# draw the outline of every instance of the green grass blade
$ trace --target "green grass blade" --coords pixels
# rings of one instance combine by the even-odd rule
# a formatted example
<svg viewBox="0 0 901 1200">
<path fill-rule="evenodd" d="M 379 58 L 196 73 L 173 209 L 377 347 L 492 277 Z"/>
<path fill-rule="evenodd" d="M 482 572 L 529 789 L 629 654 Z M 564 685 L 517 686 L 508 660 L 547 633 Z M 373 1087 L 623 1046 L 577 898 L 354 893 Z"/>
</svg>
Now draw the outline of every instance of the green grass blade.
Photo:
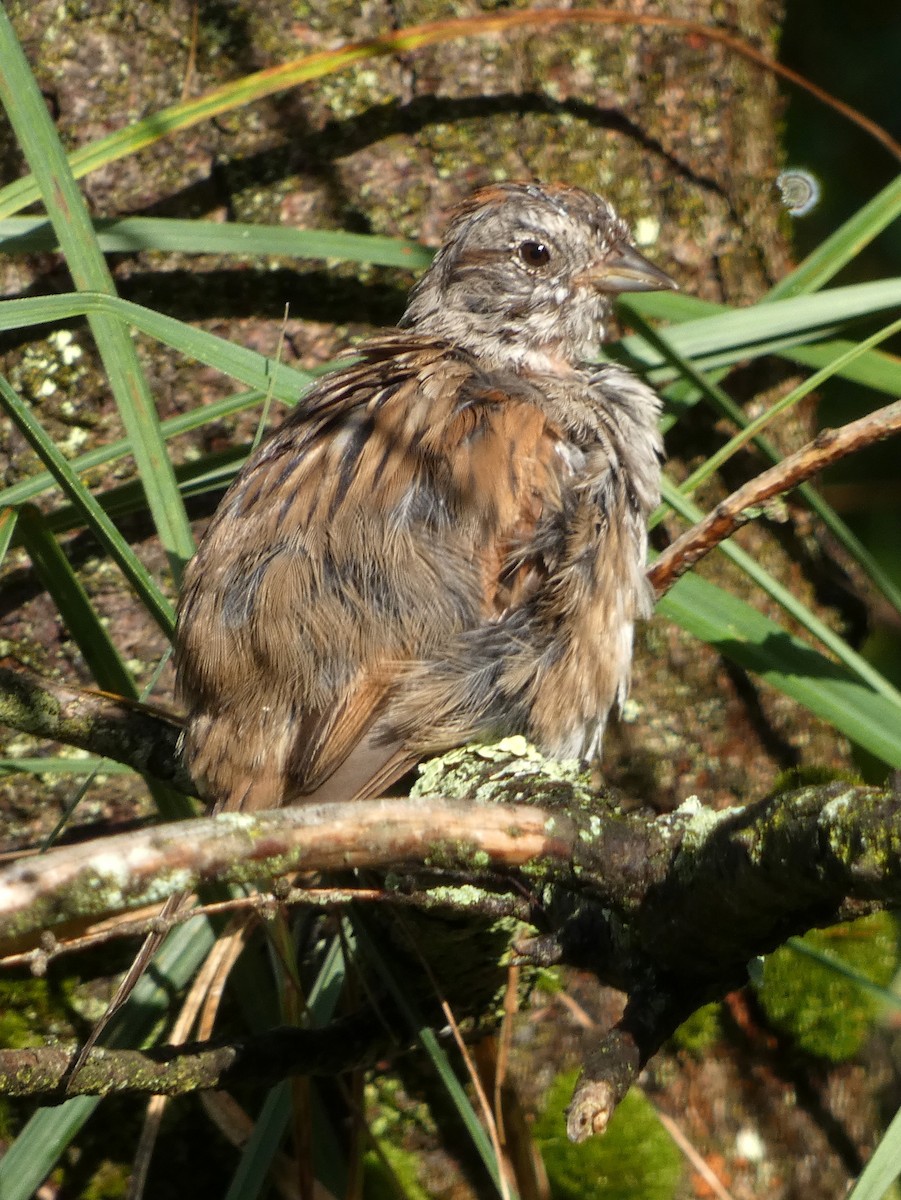
<svg viewBox="0 0 901 1200">
<path fill-rule="evenodd" d="M 98 243 L 105 253 L 153 251 L 200 254 L 286 257 L 304 259 L 347 261 L 416 270 L 425 268 L 430 262 L 434 252 L 412 240 L 331 230 L 314 230 L 256 224 L 165 218 L 94 219 L 92 223 Z M 51 224 L 42 217 L 15 217 L 0 221 L 0 251 L 6 254 L 46 252 L 58 249 L 58 242 Z"/>
<path fill-rule="evenodd" d="M 837 954 L 827 952 L 811 944 L 800 937 L 791 937 L 786 944 L 796 953 L 815 961 L 825 969 L 853 982 L 860 990 L 870 995 L 886 1006 L 896 1010 L 901 1010 L 901 997 L 889 987 L 885 987 L 875 983 L 859 970 L 848 963 Z"/>
<path fill-rule="evenodd" d="M 846 365 L 837 373 L 844 379 L 896 398 L 901 390 L 901 358 L 882 351 L 869 351 L 866 355 Z M 800 366 L 816 369 L 826 366 L 828 362 L 851 350 L 857 343 L 844 339 L 830 339 L 811 345 L 792 348 L 784 353 L 783 357 Z"/>
<path fill-rule="evenodd" d="M 182 495 L 186 498 L 203 495 L 212 491 L 223 490 L 229 486 L 246 457 L 249 445 L 236 445 L 226 451 L 220 451 L 197 460 L 184 462 L 176 470 L 176 478 Z M 144 493 L 139 481 L 134 480 L 104 491 L 96 498 L 107 516 L 115 522 L 145 509 Z M 57 534 L 73 529 L 82 524 L 81 512 L 73 505 L 62 505 L 47 515 L 48 529 Z"/>
<path fill-rule="evenodd" d="M 90 757 L 63 757 L 49 756 L 45 758 L 12 758 L 0 759 L 0 774 L 10 775 L 21 774 L 30 774 L 67 775 L 78 776 L 95 774 L 112 775 L 116 774 L 131 775 L 135 772 L 128 766 L 106 758 Z"/>
<path fill-rule="evenodd" d="M 474 1146 L 491 1177 L 500 1196 L 504 1195 L 499 1173 L 499 1166 L 490 1140 L 455 1073 L 448 1057 L 433 1031 L 417 1013 L 411 999 L 398 984 L 391 966 L 379 949 L 376 938 L 371 935 L 363 914 L 357 911 L 354 915 L 355 935 L 362 949 L 373 964 L 430 1060 L 437 1075 L 459 1115 Z M 509 1189 L 510 1200 L 516 1200 L 514 1191 Z"/>
<path fill-rule="evenodd" d="M 77 150 L 70 158 L 70 171 L 78 178 L 177 132 L 265 97 L 348 68 L 376 57 L 405 52 L 454 37 L 478 32 L 479 19 L 475 18 L 468 29 L 450 30 L 439 25 L 392 31 L 371 40 L 343 45 L 332 50 L 320 51 L 254 73 L 230 82 L 199 97 L 170 106 Z M 9 216 L 42 198 L 34 179 L 29 177 L 15 182 L 0 191 L 0 217 Z"/>
<path fill-rule="evenodd" d="M 270 390 L 273 398 L 293 403 L 323 371 L 302 371 L 273 361 L 258 353 L 117 296 L 85 292 L 51 296 L 0 301 L 0 332 L 40 323 L 53 323 L 79 316 L 103 314 L 112 316 L 199 362 L 204 363 L 265 394 Z"/>
<path fill-rule="evenodd" d="M 0 406 L 15 423 L 69 499 L 81 513 L 85 522 L 122 571 L 144 605 L 166 635 L 171 639 L 175 622 L 174 611 L 145 568 L 110 520 L 94 496 L 86 489 L 40 424 L 4 378 L 0 375 Z"/>
<path fill-rule="evenodd" d="M 901 721 L 901 694 L 887 679 L 803 604 L 790 590 L 776 580 L 751 556 L 730 539 L 719 545 L 718 550 L 724 554 L 791 616 L 833 653 L 865 685 L 897 707 L 898 721 Z M 703 512 L 682 494 L 668 479 L 663 481 L 663 493 L 665 501 L 686 520 L 695 523 L 703 518 Z"/>
<path fill-rule="evenodd" d="M 843 664 L 835 663 L 802 642 L 749 605 L 691 573 L 683 577 L 659 603 L 658 612 L 744 668 L 760 676 L 765 682 L 796 700 L 891 767 L 901 767 L 901 713 L 898 706 L 864 685 Z"/>
<path fill-rule="evenodd" d="M 161 431 L 167 440 L 244 411 L 262 403 L 265 395 L 257 390 L 231 396 L 206 406 L 194 408 L 162 422 Z M 40 472 L 20 482 L 0 491 L 0 507 L 18 505 L 35 499 L 56 485 L 50 472 Z M 70 460 L 71 470 L 77 475 L 105 464 L 117 461 L 130 453 L 129 444 L 125 438 L 92 449 Z M 176 476 L 183 497 L 185 493 L 178 467 L 175 467 Z M 210 461 L 211 455 L 195 461 L 199 464 Z M 101 499 L 105 509 L 109 512 L 109 506 Z M 53 528 L 60 528 L 54 523 Z"/>
<path fill-rule="evenodd" d="M 11 507 L 2 507 L 4 502 L 0 501 L 0 566 L 4 562 L 15 533 L 17 521 L 17 512 Z"/>
<path fill-rule="evenodd" d="M 113 281 L 95 238 L 85 202 L 72 175 L 63 147 L 5 10 L 0 5 L 0 97 L 39 188 L 41 196 L 77 288 L 111 294 L 115 292 Z M 143 481 L 153 519 L 177 580 L 182 566 L 193 553 L 193 538 L 159 429 L 157 413 L 133 341 L 121 322 L 105 314 L 94 314 L 88 319 Z"/>
<path fill-rule="evenodd" d="M 127 668 L 118 653 L 97 613 L 93 609 L 79 580 L 55 539 L 49 531 L 41 513 L 28 504 L 19 513 L 19 529 L 36 571 L 55 603 L 67 627 L 100 687 L 129 699 L 142 698 Z M 186 818 L 194 814 L 189 799 L 153 780 L 147 779 L 146 783 L 160 813 L 167 819 Z"/>
<path fill-rule="evenodd" d="M 696 366 L 705 362 L 721 365 L 769 351 L 772 346 L 789 347 L 792 341 L 821 335 L 852 320 L 872 316 L 883 310 L 901 306 L 901 277 L 834 288 L 811 295 L 802 295 L 736 310 L 726 310 L 698 319 L 685 320 L 667 331 L 668 340 L 678 353 L 694 360 Z M 643 343 L 642 339 L 625 338 L 621 344 L 645 368 L 651 370 L 664 365 L 663 356 Z M 634 305 L 643 316 L 649 309 L 642 303 Z"/>
<path fill-rule="evenodd" d="M 743 411 L 716 383 L 675 350 L 669 342 L 668 333 L 657 330 L 634 311 L 630 317 L 650 346 L 664 357 L 692 387 L 686 391 L 684 385 L 676 385 L 663 395 L 671 401 L 678 387 L 679 402 L 676 410 L 665 413 L 662 425 L 665 432 L 672 427 L 687 408 L 702 396 L 706 397 L 714 410 L 732 420 L 743 432 L 714 455 L 682 486 L 684 490 L 692 489 L 731 453 L 752 436 L 757 448 L 774 464 L 782 458 L 772 443 L 759 433 L 763 422 L 772 418 L 773 408 L 758 423 L 756 432 L 749 432 L 751 426 Z M 808 482 L 797 488 L 798 494 L 820 518 L 835 538 L 859 564 L 888 602 L 901 614 L 901 589 L 845 522 Z M 814 378 L 820 382 L 830 374 L 848 375 L 859 362 L 873 360 L 872 343 L 889 332 L 882 331 L 864 344 L 840 341 L 824 343 L 817 349 L 826 357 L 833 348 L 835 352 Z M 888 361 L 877 363 L 883 373 L 885 390 L 894 395 L 895 385 L 901 392 L 901 363 L 891 372 L 892 360 L 882 355 Z M 797 390 L 779 404 L 783 407 L 800 397 Z M 817 384 L 811 379 L 800 386 L 808 392 Z"/>
<path fill-rule="evenodd" d="M 212 929 L 206 919 L 196 919 L 174 929 L 154 959 L 153 969 L 145 973 L 138 983 L 127 1006 L 116 1021 L 110 1037 L 105 1040 L 105 1045 L 127 1047 L 146 1044 L 148 1036 L 167 1013 L 172 997 L 184 988 L 211 950 L 214 940 Z M 0 1159 L 0 1197 L 4 1200 L 32 1200 L 36 1190 L 55 1166 L 59 1158 L 101 1102 L 100 1096 L 72 1097 L 61 1105 L 38 1109 Z"/>
<path fill-rule="evenodd" d="M 37 1190 L 54 1168 L 62 1155 L 100 1103 L 100 1098 L 93 1096 L 76 1096 L 55 1107 L 38 1109 L 32 1116 L 0 1160 L 0 1195 L 5 1200 L 34 1200 Z"/>
<path fill-rule="evenodd" d="M 252 1132 L 242 1152 L 240 1159 L 225 1196 L 225 1200 L 255 1200 L 269 1185 L 269 1170 L 282 1142 L 292 1114 L 292 1080 L 285 1080 L 270 1089 L 257 1116 Z"/>
<path fill-rule="evenodd" d="M 281 1143 L 292 1113 L 292 1087 L 290 1079 L 273 1086 L 269 1092 L 258 1116 L 224 1200 L 255 1200 L 267 1183 L 269 1169 Z M 346 969 L 340 939 L 334 937 L 308 996 L 308 1009 L 316 1027 L 324 1026 L 333 1016 L 346 975 Z"/>
<path fill-rule="evenodd" d="M 689 495 L 718 470 L 730 458 L 749 442 L 754 439 L 778 416 L 787 411 L 841 370 L 843 366 L 864 354 L 870 349 L 901 331 L 901 318 L 853 347 L 813 374 L 771 406 L 756 419 L 745 424 L 743 429 L 702 464 L 680 487 L 683 494 Z"/>
<path fill-rule="evenodd" d="M 249 449 L 249 445 L 236 445 L 230 449 L 207 456 L 194 462 L 188 461 L 179 465 L 176 471 L 176 478 L 181 492 L 185 500 L 218 491 L 222 492 L 231 484 L 245 459 Z M 105 491 L 96 498 L 105 514 L 114 522 L 134 514 L 145 511 L 144 492 L 136 479 Z M 64 504 L 46 514 L 47 528 L 56 535 L 81 527 L 83 523 L 81 511 L 72 504 Z M 21 544 L 21 538 L 13 534 L 12 545 Z"/>
<path fill-rule="evenodd" d="M 27 504 L 20 512 L 19 531 L 39 578 L 50 595 L 97 683 L 101 688 L 132 699 L 138 699 L 138 691 L 130 674 L 74 571 L 55 538 L 49 530 L 41 512 Z"/>
<path fill-rule="evenodd" d="M 816 248 L 799 266 L 775 285 L 763 299 L 764 302 L 810 292 L 819 289 L 832 278 L 880 233 L 901 215 L 901 173 L 855 214 Z"/>
<path fill-rule="evenodd" d="M 901 1109 L 894 1117 L 861 1175 L 846 1200 L 881 1200 L 893 1183 L 901 1174 Z"/>
<path fill-rule="evenodd" d="M 634 313 L 646 319 L 664 320 L 678 324 L 731 312 L 726 306 L 683 295 L 646 293 L 618 302 L 629 321 Z M 901 359 L 881 351 L 871 351 L 841 370 L 840 377 L 895 397 L 901 390 Z M 663 354 L 646 345 L 643 336 L 630 335 L 604 348 L 608 355 L 646 374 L 655 385 L 662 386 L 671 382 L 679 374 L 666 365 Z M 779 356 L 798 365 L 818 369 L 854 346 L 855 342 L 839 339 L 824 338 L 816 343 L 785 345 L 778 349 Z M 694 397 L 685 407 L 690 407 L 700 396 L 696 392 Z M 670 339 L 670 344 L 684 353 L 684 349 Z"/>
</svg>

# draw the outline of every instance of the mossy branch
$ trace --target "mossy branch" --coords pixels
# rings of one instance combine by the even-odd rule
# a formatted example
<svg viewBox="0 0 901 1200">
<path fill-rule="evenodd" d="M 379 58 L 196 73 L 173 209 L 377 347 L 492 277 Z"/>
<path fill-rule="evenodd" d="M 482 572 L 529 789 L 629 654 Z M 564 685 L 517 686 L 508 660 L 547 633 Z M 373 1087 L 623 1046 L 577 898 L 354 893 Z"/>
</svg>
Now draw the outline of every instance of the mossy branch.
<svg viewBox="0 0 901 1200">
<path fill-rule="evenodd" d="M 430 764 L 411 799 L 299 807 L 251 816 L 228 814 L 182 825 L 174 824 L 50 852 L 37 864 L 25 859 L 0 871 L 0 932 L 18 943 L 82 917 L 133 907 L 214 878 L 260 882 L 298 872 L 364 867 L 393 873 L 393 888 L 414 886 L 446 908 L 484 919 L 495 915 L 506 888 L 522 910 L 524 894 L 531 933 L 515 935 L 515 949 L 521 958 L 586 967 L 630 996 L 624 1017 L 588 1061 L 570 1112 L 570 1134 L 577 1139 L 600 1130 L 644 1063 L 693 1009 L 744 981 L 747 962 L 810 927 L 901 904 L 901 796 L 890 790 L 836 783 L 808 788 L 717 814 L 691 803 L 666 816 L 620 812 L 613 798 L 593 795 L 575 769 L 547 763 L 518 739 L 498 747 L 458 751 Z M 291 1073 L 351 1069 L 385 1046 L 370 1016 L 360 1014 L 354 1038 L 276 1030 L 259 1039 L 146 1053 L 94 1049 L 69 1086 L 69 1094 L 133 1090 L 170 1093 L 233 1083 L 253 1061 L 253 1078 L 271 1081 Z M 52 1097 L 72 1060 L 71 1051 L 59 1047 L 0 1052 L 0 1091 Z M 491 879 L 489 890 L 448 888 L 448 881 Z M 398 1017 L 391 1032 L 402 1042 L 413 1038 Z"/>
</svg>

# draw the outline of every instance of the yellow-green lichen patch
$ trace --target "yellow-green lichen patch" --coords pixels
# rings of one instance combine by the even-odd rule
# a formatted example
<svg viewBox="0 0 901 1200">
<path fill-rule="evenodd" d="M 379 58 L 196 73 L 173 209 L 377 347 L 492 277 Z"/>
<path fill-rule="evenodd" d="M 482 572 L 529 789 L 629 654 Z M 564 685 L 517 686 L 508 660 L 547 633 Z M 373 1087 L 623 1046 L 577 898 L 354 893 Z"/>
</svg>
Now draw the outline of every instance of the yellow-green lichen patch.
<svg viewBox="0 0 901 1200">
<path fill-rule="evenodd" d="M 415 797 L 438 795 L 453 799 L 463 799 L 478 804 L 531 803 L 539 806 L 556 807 L 563 803 L 572 808 L 597 804 L 597 796 L 591 789 L 588 777 L 576 760 L 560 761 L 546 758 L 524 738 L 516 736 L 491 744 L 467 746 L 426 762 L 420 768 L 420 774 L 411 793 Z"/>
<path fill-rule="evenodd" d="M 692 797 L 677 809 L 674 818 L 681 823 L 683 849 L 689 851 L 695 850 L 703 846 L 717 827 L 735 817 L 742 809 L 737 807 L 720 811 L 716 811 L 702 806 L 697 801 L 697 797 Z"/>
</svg>

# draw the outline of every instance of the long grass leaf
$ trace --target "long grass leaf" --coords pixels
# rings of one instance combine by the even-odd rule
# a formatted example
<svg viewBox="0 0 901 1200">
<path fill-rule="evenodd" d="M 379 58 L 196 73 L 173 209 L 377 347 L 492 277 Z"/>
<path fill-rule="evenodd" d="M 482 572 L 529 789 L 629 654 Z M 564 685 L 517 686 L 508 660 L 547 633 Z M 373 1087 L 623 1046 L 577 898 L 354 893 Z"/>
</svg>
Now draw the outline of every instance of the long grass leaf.
<svg viewBox="0 0 901 1200">
<path fill-rule="evenodd" d="M 274 1085 L 267 1095 L 230 1184 L 225 1200 L 255 1200 L 267 1183 L 268 1173 L 285 1133 L 292 1111 L 292 1085 L 289 1079 Z M 334 937 L 310 990 L 307 1006 L 315 1027 L 326 1025 L 333 1015 L 347 974 L 340 939 Z"/>
<path fill-rule="evenodd" d="M 293 403 L 322 372 L 305 371 L 279 364 L 256 352 L 117 296 L 83 292 L 61 295 L 0 301 L 0 331 L 41 323 L 53 323 L 79 316 L 102 314 L 114 317 L 197 361 L 213 367 L 250 387 L 272 395 L 276 399 Z"/>
<path fill-rule="evenodd" d="M 68 630 L 82 654 L 98 685 L 103 689 L 134 699 L 138 699 L 138 689 L 99 616 L 95 611 L 79 579 L 39 511 L 27 504 L 20 512 L 19 531 L 39 578 L 53 600 Z"/>
<path fill-rule="evenodd" d="M 772 576 L 750 555 L 729 539 L 717 547 L 767 594 L 836 656 L 854 675 L 875 692 L 895 705 L 901 722 L 901 693 L 875 668 L 853 649 L 788 589 Z M 663 492 L 665 501 L 681 516 L 693 523 L 703 518 L 703 512 L 669 481 L 664 479 Z"/>
<path fill-rule="evenodd" d="M 0 405 L 15 423 L 64 492 L 82 515 L 85 522 L 122 571 L 141 601 L 166 635 L 171 639 L 174 629 L 174 611 L 143 565 L 113 524 L 96 499 L 77 477 L 66 460 L 28 408 L 4 378 L 0 376 Z"/>
<path fill-rule="evenodd" d="M 184 499 L 224 490 L 231 483 L 247 455 L 249 447 L 237 444 L 229 449 L 205 456 L 201 459 L 180 464 L 176 470 L 176 479 Z M 139 481 L 133 480 L 99 493 L 98 501 L 111 519 L 118 520 L 145 510 L 144 493 Z M 81 523 L 80 512 L 73 505 L 64 505 L 52 511 L 47 518 L 49 528 L 58 533 L 74 528 Z"/>
<path fill-rule="evenodd" d="M 679 324 L 725 314 L 731 311 L 725 306 L 684 295 L 647 293 L 643 295 L 633 295 L 619 304 L 630 320 L 635 312 L 646 319 L 662 320 Z M 895 397 L 901 390 L 901 359 L 884 351 L 872 350 L 840 371 L 841 377 Z M 604 348 L 608 355 L 647 374 L 657 386 L 663 386 L 678 376 L 678 372 L 665 365 L 663 351 L 652 352 L 642 335 L 630 335 Z M 784 345 L 777 350 L 778 356 L 798 365 L 818 369 L 854 346 L 854 342 L 830 337 L 820 339 L 813 343 Z M 670 344 L 685 353 L 683 348 L 670 339 Z M 668 336 L 675 331 L 667 330 Z"/>
<path fill-rule="evenodd" d="M 161 430 L 167 441 L 182 434 L 247 410 L 261 403 L 265 397 L 258 391 L 251 391 L 228 397 L 206 406 L 196 407 L 162 422 Z M 115 462 L 131 453 L 127 439 L 119 439 L 85 452 L 68 461 L 71 469 L 77 476 L 102 465 Z M 18 505 L 37 498 L 55 485 L 53 476 L 44 470 L 0 491 L 0 507 Z M 177 466 L 176 477 L 183 496 L 185 492 Z M 199 464 L 210 460 L 211 455 L 195 461 Z M 108 506 L 101 500 L 108 512 Z"/>
<path fill-rule="evenodd" d="M 881 1200 L 891 1186 L 901 1175 L 901 1109 L 895 1115 L 873 1154 L 846 1200 Z"/>
<path fill-rule="evenodd" d="M 72 174 L 63 147 L 5 10 L 0 5 L 0 97 L 39 188 L 41 196 L 77 288 L 114 295 L 116 289 L 91 225 L 86 205 Z M 153 519 L 177 580 L 182 564 L 193 554 L 193 539 L 162 437 L 151 393 L 130 334 L 120 321 L 100 312 L 88 318 L 143 481 Z"/>
<path fill-rule="evenodd" d="M 820 948 L 800 937 L 794 936 L 785 943 L 796 953 L 818 963 L 826 971 L 840 976 L 855 984 L 858 988 L 891 1009 L 901 1012 L 901 997 L 889 987 L 882 986 L 874 982 L 858 969 L 852 966 L 839 955 Z"/>
<path fill-rule="evenodd" d="M 92 223 L 100 247 L 106 253 L 153 251 L 201 254 L 286 257 L 302 259 L 347 261 L 416 270 L 426 268 L 434 253 L 414 240 L 332 230 L 305 229 L 235 222 L 219 222 L 183 219 L 130 217 L 109 219 L 94 219 Z M 0 221 L 0 250 L 5 254 L 45 252 L 57 249 L 59 244 L 53 228 L 44 217 L 13 217 Z"/>
<path fill-rule="evenodd" d="M 845 665 L 834 663 L 749 605 L 696 575 L 685 575 L 660 602 L 657 611 L 693 635 L 715 647 L 721 654 L 757 675 L 773 687 L 796 700 L 891 767 L 901 767 L 901 713 L 898 706 L 860 682 Z"/>
<path fill-rule="evenodd" d="M 369 39 L 318 52 L 251 74 L 192 100 L 170 106 L 79 150 L 72 157 L 72 171 L 78 176 L 153 143 L 170 134 L 277 92 L 385 55 L 407 53 L 452 40 L 490 35 L 530 27 L 546 30 L 571 23 L 605 26 L 612 25 L 654 24 L 685 36 L 717 42 L 828 103 L 829 96 L 801 75 L 762 55 L 745 41 L 711 24 L 662 14 L 637 16 L 603 7 L 571 10 L 527 9 L 520 11 L 495 12 L 460 18 L 439 20 L 393 30 Z M 885 130 L 846 104 L 838 110 L 897 157 L 901 157 L 901 149 Z M 0 216 L 7 216 L 37 199 L 29 179 L 0 192 Z"/>
<path fill-rule="evenodd" d="M 0 773 L 9 775 L 24 774 L 70 775 L 75 776 L 98 774 L 134 774 L 133 768 L 109 759 L 94 757 L 63 757 L 49 756 L 45 758 L 0 758 Z"/>
<path fill-rule="evenodd" d="M 694 360 L 696 366 L 707 361 L 716 365 L 769 351 L 770 346 L 788 347 L 792 340 L 821 335 L 852 320 L 872 316 L 886 309 L 901 306 L 901 277 L 831 289 L 811 295 L 802 295 L 736 310 L 721 311 L 703 318 L 686 320 L 667 331 L 668 340 L 679 353 Z M 621 344 L 645 368 L 651 370 L 665 364 L 663 356 L 639 339 L 625 338 Z M 647 312 L 645 304 L 635 305 L 643 313 Z"/>
<path fill-rule="evenodd" d="M 143 1044 L 167 1012 L 172 995 L 182 990 L 209 953 L 214 941 L 211 927 L 205 919 L 199 918 L 174 929 L 154 959 L 153 970 L 144 974 L 105 1042 L 109 1046 L 130 1047 Z M 37 1189 L 54 1168 L 60 1157 L 101 1102 L 101 1096 L 72 1097 L 59 1106 L 38 1109 L 0 1159 L 0 1196 L 5 1200 L 32 1200 Z"/>
<path fill-rule="evenodd" d="M 391 965 L 382 953 L 363 914 L 357 912 L 354 916 L 354 930 L 361 948 L 375 967 L 391 995 L 418 1038 L 447 1094 L 457 1111 L 473 1144 L 490 1175 L 500 1196 L 504 1197 L 504 1187 L 500 1176 L 498 1164 L 489 1138 L 455 1073 L 448 1057 L 433 1031 L 419 1015 L 411 998 L 398 983 Z"/>
<path fill-rule="evenodd" d="M 98 615 L 94 610 L 78 578 L 46 524 L 42 514 L 28 504 L 19 513 L 19 528 L 23 541 L 41 580 L 57 607 L 68 629 L 100 687 L 129 699 L 141 699 L 139 691 Z M 155 780 L 146 779 L 147 786 L 161 815 L 168 820 L 193 816 L 193 808 L 187 798 Z"/>
<path fill-rule="evenodd" d="M 17 522 L 17 511 L 11 507 L 2 507 L 4 502 L 0 501 L 0 565 L 3 564 L 13 539 Z"/>
<path fill-rule="evenodd" d="M 673 426 L 688 406 L 702 396 L 706 397 L 714 411 L 729 418 L 743 432 L 704 463 L 684 485 L 683 489 L 693 488 L 742 443 L 752 437 L 757 448 L 773 463 L 780 461 L 781 456 L 773 444 L 761 434 L 762 421 L 771 419 L 773 409 L 766 413 L 755 431 L 749 432 L 751 423 L 740 408 L 715 380 L 699 370 L 670 344 L 668 331 L 656 330 L 642 315 L 632 312 L 631 319 L 641 331 L 641 336 L 673 366 L 691 387 L 679 387 L 679 405 L 674 412 L 672 403 L 675 387 L 664 393 L 670 407 L 663 420 L 664 432 Z M 867 574 L 874 585 L 897 611 L 901 613 L 901 590 L 890 574 L 811 484 L 804 483 L 797 493 L 820 518 L 830 532 Z M 901 364 L 885 356 L 875 362 L 872 342 L 888 335 L 883 331 L 862 344 L 842 341 L 822 343 L 809 365 L 835 351 L 815 377 L 820 382 L 831 374 L 850 376 L 862 361 L 870 362 L 881 372 L 884 389 L 895 395 L 895 386 L 901 392 Z M 784 407 L 799 398 L 797 390 L 780 405 Z M 811 379 L 800 386 L 808 392 L 817 384 Z"/>
<path fill-rule="evenodd" d="M 683 494 L 689 495 L 708 479 L 730 458 L 749 442 L 756 438 L 774 419 L 787 411 L 829 379 L 839 373 L 842 367 L 864 354 L 870 349 L 901 331 L 901 318 L 848 350 L 798 385 L 772 405 L 756 419 L 745 424 L 743 429 L 706 460 L 680 487 Z"/>
<path fill-rule="evenodd" d="M 780 281 L 762 298 L 762 302 L 799 295 L 819 289 L 832 278 L 880 233 L 901 215 L 901 173 L 855 214 L 821 243 L 802 263 Z"/>
</svg>

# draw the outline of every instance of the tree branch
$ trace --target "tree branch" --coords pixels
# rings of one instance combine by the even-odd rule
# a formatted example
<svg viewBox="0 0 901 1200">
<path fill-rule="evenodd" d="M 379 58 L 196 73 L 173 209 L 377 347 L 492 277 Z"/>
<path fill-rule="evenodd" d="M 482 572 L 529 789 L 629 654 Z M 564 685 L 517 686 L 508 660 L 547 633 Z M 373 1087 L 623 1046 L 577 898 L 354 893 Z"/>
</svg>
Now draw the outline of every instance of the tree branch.
<svg viewBox="0 0 901 1200">
<path fill-rule="evenodd" d="M 6 936 L 34 936 L 43 921 L 67 919 L 117 863 L 117 893 L 128 903 L 157 878 L 161 895 L 217 874 L 225 863 L 229 879 L 260 880 L 274 874 L 364 866 L 408 873 L 411 887 L 434 890 L 446 907 L 465 907 L 476 922 L 492 915 L 469 886 L 466 900 L 447 888 L 447 871 L 484 877 L 490 865 L 492 889 L 527 897 L 534 936 L 519 935 L 516 944 L 522 959 L 577 965 L 629 994 L 625 1016 L 588 1059 L 570 1111 L 569 1134 L 577 1139 L 600 1130 L 640 1069 L 693 1009 L 744 982 L 747 962 L 798 932 L 901 903 L 901 796 L 896 792 L 837 783 L 800 791 L 716 814 L 693 803 L 665 816 L 623 815 L 601 797 L 588 804 L 583 780 L 563 777 L 532 752 L 491 749 L 456 751 L 426 769 L 427 787 L 443 786 L 449 796 L 290 808 L 251 817 L 226 814 L 189 824 L 127 834 L 96 845 L 60 849 L 44 855 L 39 876 L 27 861 L 0 871 L 0 926 Z M 94 1049 L 68 1088 L 71 1094 L 129 1089 L 170 1092 L 217 1086 L 251 1077 L 271 1082 L 290 1073 L 349 1069 L 385 1048 L 386 1029 L 366 1010 L 347 1026 L 353 1036 L 295 1031 L 276 1031 L 257 1039 L 144 1054 Z M 0 1090 L 51 1096 L 73 1060 L 68 1049 L 0 1051 Z M 413 1033 L 395 1013 L 388 1021 L 390 1036 L 408 1045 Z M 520 802 L 531 791 L 540 793 L 540 805 Z"/>
<path fill-rule="evenodd" d="M 664 595 L 674 583 L 703 557 L 742 526 L 759 515 L 759 507 L 772 498 L 791 490 L 844 457 L 901 432 L 901 401 L 897 401 L 835 430 L 825 428 L 807 445 L 750 481 L 716 506 L 714 510 L 670 545 L 648 568 L 648 577 L 658 597 Z"/>
<path fill-rule="evenodd" d="M 180 719 L 161 710 L 103 692 L 85 690 L 33 675 L 26 671 L 0 667 L 0 724 L 28 733 L 78 747 L 133 767 L 136 771 L 170 785 L 188 795 L 197 795 L 197 789 L 182 765 L 178 742 L 184 725 Z"/>
</svg>

